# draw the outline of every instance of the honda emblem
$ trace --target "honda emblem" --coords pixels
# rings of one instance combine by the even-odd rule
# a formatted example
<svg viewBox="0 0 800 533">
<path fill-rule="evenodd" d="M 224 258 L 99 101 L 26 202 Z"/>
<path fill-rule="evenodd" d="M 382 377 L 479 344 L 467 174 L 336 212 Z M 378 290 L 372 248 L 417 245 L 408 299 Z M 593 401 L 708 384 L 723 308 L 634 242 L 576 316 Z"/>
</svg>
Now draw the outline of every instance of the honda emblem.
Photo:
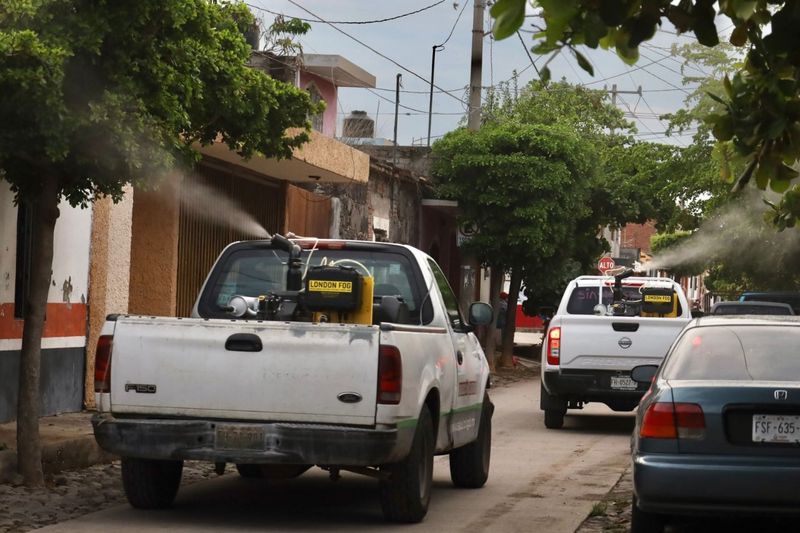
<svg viewBox="0 0 800 533">
<path fill-rule="evenodd" d="M 773 394 L 775 400 L 787 400 L 788 398 L 788 391 L 786 390 L 775 390 Z"/>
</svg>

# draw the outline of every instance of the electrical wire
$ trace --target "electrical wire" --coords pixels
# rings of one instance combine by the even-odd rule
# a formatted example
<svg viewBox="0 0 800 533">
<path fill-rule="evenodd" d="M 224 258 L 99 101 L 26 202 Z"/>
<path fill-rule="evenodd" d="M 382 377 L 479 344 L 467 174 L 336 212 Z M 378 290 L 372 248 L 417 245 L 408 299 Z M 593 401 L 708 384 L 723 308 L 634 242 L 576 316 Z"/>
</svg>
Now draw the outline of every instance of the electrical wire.
<svg viewBox="0 0 800 533">
<path fill-rule="evenodd" d="M 419 9 L 413 11 L 390 17 L 381 19 L 357 21 L 330 21 L 331 24 L 352 25 L 363 25 L 387 22 L 399 19 L 420 13 L 444 3 L 447 0 L 441 0 Z M 246 6 L 269 13 L 276 16 L 280 16 L 291 19 L 295 19 L 307 22 L 319 22 L 318 20 L 310 19 L 288 15 L 259 6 L 247 3 Z"/>
<path fill-rule="evenodd" d="M 427 115 L 428 111 L 423 110 L 415 108 L 399 103 L 398 102 L 398 107 L 402 108 L 421 114 Z M 395 105 L 395 101 L 375 92 L 370 88 L 365 88 L 366 90 L 385 101 Z M 432 115 L 463 115 L 463 112 L 433 112 Z"/>
<path fill-rule="evenodd" d="M 437 47 L 443 47 L 450 40 L 457 25 L 460 20 L 465 9 L 468 4 L 468 0 L 463 0 L 463 5 L 447 37 L 441 44 L 437 45 Z"/>
<path fill-rule="evenodd" d="M 531 64 L 535 70 L 540 79 L 541 75 L 539 70 L 535 63 L 535 61 L 532 57 L 529 50 L 522 37 L 518 30 L 516 33 L 525 51 L 527 56 L 529 59 Z"/>
<path fill-rule="evenodd" d="M 316 22 L 321 22 L 326 24 L 337 31 L 366 48 L 377 55 L 390 62 L 401 69 L 429 85 L 431 84 L 429 80 L 393 59 L 353 36 L 317 15 L 299 4 L 294 0 L 286 0 L 293 5 L 318 19 Z M 462 99 L 443 89 L 435 84 L 432 87 L 439 89 L 445 94 L 458 101 L 469 108 L 469 103 Z"/>
</svg>

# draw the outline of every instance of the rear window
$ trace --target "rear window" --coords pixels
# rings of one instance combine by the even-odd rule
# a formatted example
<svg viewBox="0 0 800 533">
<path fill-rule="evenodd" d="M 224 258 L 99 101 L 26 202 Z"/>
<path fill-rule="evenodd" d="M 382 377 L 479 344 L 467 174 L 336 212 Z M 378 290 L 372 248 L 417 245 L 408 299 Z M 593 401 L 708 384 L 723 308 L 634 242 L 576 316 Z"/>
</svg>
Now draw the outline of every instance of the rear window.
<svg viewBox="0 0 800 533">
<path fill-rule="evenodd" d="M 224 262 L 218 266 L 202 297 L 203 315 L 212 318 L 229 318 L 223 310 L 233 296 L 239 295 L 255 297 L 285 290 L 288 255 L 285 251 L 262 248 L 237 250 L 224 258 Z M 337 249 L 313 250 L 304 250 L 301 258 L 304 266 L 339 265 L 354 267 L 358 273 L 374 277 L 374 296 L 378 297 L 386 295 L 402 297 L 412 315 L 418 312 L 419 304 L 410 261 L 401 254 L 383 251 Z"/>
<path fill-rule="evenodd" d="M 714 307 L 713 314 L 716 315 L 791 315 L 792 313 L 789 308 L 782 306 L 730 304 L 732 305 L 718 305 Z"/>
<path fill-rule="evenodd" d="M 567 304 L 567 313 L 579 315 L 593 315 L 595 306 L 601 303 L 606 306 L 612 303 L 613 295 L 612 288 L 606 286 L 602 288 L 602 302 L 599 301 L 600 287 L 596 286 L 588 287 L 575 287 L 570 295 Z M 636 286 L 623 286 L 622 291 L 625 299 L 632 302 L 641 300 L 640 288 Z M 629 306 L 630 313 L 625 316 L 640 316 L 640 311 L 636 305 Z M 682 308 L 679 299 L 677 313 L 680 317 L 682 313 Z"/>
<path fill-rule="evenodd" d="M 663 378 L 679 380 L 722 380 L 745 381 L 757 380 L 774 381 L 800 380 L 800 327 L 786 326 L 710 326 L 690 329 L 680 339 L 664 364 Z"/>
<path fill-rule="evenodd" d="M 800 314 L 800 294 L 788 293 L 776 293 L 747 293 L 741 296 L 740 301 L 752 301 L 773 302 L 784 303 L 790 305 L 796 314 Z"/>
</svg>

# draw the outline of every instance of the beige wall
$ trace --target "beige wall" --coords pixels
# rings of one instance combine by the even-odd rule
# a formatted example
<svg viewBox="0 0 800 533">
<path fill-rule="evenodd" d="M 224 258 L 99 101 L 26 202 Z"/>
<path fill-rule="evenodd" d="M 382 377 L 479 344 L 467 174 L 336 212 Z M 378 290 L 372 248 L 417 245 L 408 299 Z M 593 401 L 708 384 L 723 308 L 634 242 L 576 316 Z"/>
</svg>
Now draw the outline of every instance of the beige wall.
<svg viewBox="0 0 800 533">
<path fill-rule="evenodd" d="M 149 191 L 136 190 L 134 196 L 132 224 L 129 313 L 142 314 L 162 316 L 176 316 L 176 309 L 180 196 L 181 176 L 175 175 L 162 181 L 157 190 Z"/>
<path fill-rule="evenodd" d="M 89 284 L 89 335 L 87 341 L 87 356 L 84 401 L 88 408 L 94 408 L 94 366 L 96 346 L 106 315 L 113 313 L 128 313 L 133 195 L 133 189 L 129 186 L 124 189 L 123 201 L 115 205 L 110 198 L 103 198 L 94 203 L 92 221 Z"/>
</svg>

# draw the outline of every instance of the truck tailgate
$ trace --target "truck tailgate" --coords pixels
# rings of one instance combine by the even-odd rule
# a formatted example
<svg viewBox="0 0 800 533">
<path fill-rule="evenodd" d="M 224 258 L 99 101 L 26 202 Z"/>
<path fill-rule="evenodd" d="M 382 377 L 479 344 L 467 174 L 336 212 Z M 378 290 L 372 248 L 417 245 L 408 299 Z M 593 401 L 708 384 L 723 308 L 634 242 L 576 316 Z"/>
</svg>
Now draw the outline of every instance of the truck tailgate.
<svg viewBox="0 0 800 533">
<path fill-rule="evenodd" d="M 361 425 L 373 425 L 375 420 L 378 365 L 379 331 L 377 327 L 348 325 L 165 318 L 125 317 L 117 320 L 114 333 L 111 378 L 111 411 L 117 414 L 140 414 L 229 419 L 309 422 Z M 343 393 L 350 393 L 344 402 L 337 397 Z M 233 334 L 237 342 L 226 344 Z M 260 339 L 261 349 L 254 351 Z"/>
<path fill-rule="evenodd" d="M 561 339 L 560 356 L 562 369 L 592 369 L 629 370 L 635 366 L 643 364 L 659 364 L 682 329 L 689 319 L 648 317 L 606 317 L 600 316 L 568 315 L 561 318 Z"/>
</svg>

